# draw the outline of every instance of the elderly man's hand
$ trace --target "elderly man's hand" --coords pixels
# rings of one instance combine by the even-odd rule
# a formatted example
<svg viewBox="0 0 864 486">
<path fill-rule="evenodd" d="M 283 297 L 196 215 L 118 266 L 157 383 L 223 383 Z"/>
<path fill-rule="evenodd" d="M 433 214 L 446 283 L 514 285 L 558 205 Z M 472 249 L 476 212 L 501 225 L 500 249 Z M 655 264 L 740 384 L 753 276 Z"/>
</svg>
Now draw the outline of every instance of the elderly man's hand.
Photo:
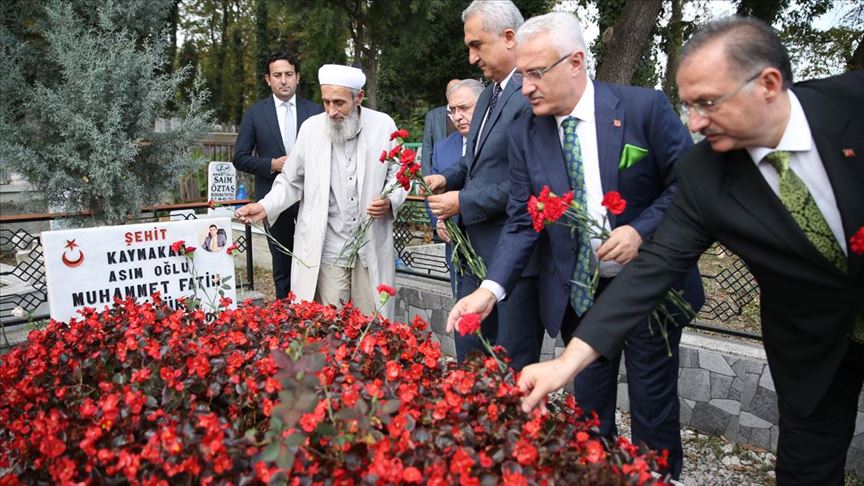
<svg viewBox="0 0 864 486">
<path fill-rule="evenodd" d="M 460 208 L 459 191 L 451 191 L 437 195 L 429 196 L 427 200 L 429 208 L 433 215 L 440 219 L 446 219 L 458 214 L 459 214 Z"/>
<path fill-rule="evenodd" d="M 440 194 L 446 190 L 446 180 L 444 176 L 437 174 L 429 175 L 424 177 L 424 181 L 429 187 L 433 194 Z"/>
<path fill-rule="evenodd" d="M 450 333 L 455 330 L 456 324 L 463 315 L 468 314 L 480 314 L 481 319 L 485 319 L 492 311 L 497 301 L 496 297 L 490 290 L 480 287 L 471 294 L 459 300 L 454 306 L 449 314 L 445 332 Z"/>
<path fill-rule="evenodd" d="M 557 358 L 525 367 L 521 372 L 517 385 L 522 392 L 527 393 L 522 402 L 522 408 L 525 413 L 530 412 L 535 406 L 540 405 L 545 412 L 544 400 L 548 394 L 563 387 L 573 379 L 575 375 L 600 356 L 590 345 L 575 336 L 568 345 L 564 352 Z"/>
<path fill-rule="evenodd" d="M 244 224 L 250 224 L 257 223 L 265 219 L 267 215 L 263 206 L 259 203 L 251 203 L 235 210 L 234 216 Z"/>
<path fill-rule="evenodd" d="M 631 225 L 622 225 L 612 230 L 608 239 L 604 241 L 597 251 L 598 260 L 605 261 L 613 260 L 622 265 L 627 263 L 638 255 L 638 251 L 643 241 L 641 236 Z"/>
<path fill-rule="evenodd" d="M 366 211 L 368 215 L 373 218 L 379 218 L 383 217 L 389 213 L 391 209 L 391 203 L 389 198 L 380 196 L 369 203 Z"/>
</svg>

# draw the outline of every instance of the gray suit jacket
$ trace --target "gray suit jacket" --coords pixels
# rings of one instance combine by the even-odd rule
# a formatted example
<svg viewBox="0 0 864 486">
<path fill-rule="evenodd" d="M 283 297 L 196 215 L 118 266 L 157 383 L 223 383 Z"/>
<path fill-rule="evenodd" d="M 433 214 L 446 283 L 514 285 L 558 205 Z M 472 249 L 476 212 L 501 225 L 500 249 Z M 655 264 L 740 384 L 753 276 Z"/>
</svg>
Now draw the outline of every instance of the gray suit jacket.
<svg viewBox="0 0 864 486">
<path fill-rule="evenodd" d="M 506 220 L 506 207 L 509 196 L 508 131 L 511 122 L 520 116 L 531 111 L 530 105 L 521 93 L 522 77 L 514 74 L 500 95 L 495 107 L 483 124 L 483 119 L 491 100 L 492 85 L 486 88 L 479 97 L 472 120 L 472 125 L 467 138 L 466 156 L 442 173 L 447 180 L 447 190 L 459 190 L 461 224 L 465 229 L 473 247 L 488 265 L 493 258 L 500 235 Z M 536 258 L 532 258 L 522 275 L 537 275 Z"/>
</svg>

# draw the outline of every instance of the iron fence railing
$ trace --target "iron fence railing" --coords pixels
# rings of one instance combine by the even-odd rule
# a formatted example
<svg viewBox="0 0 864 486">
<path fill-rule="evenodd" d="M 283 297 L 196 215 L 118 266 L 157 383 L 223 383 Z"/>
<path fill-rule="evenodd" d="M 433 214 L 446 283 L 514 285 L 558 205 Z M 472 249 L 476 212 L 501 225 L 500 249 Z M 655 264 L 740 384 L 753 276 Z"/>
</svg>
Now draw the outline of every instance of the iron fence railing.
<svg viewBox="0 0 864 486">
<path fill-rule="evenodd" d="M 27 321 L 27 318 L 10 318 L 13 309 L 20 306 L 33 319 L 47 318 L 47 313 L 36 313 L 40 306 L 47 301 L 42 245 L 38 232 L 48 228 L 25 229 L 26 224 L 42 223 L 90 216 L 88 211 L 81 212 L 29 214 L 0 216 L 0 249 L 5 257 L 3 261 L 8 269 L 0 270 L 0 278 L 7 284 L 0 288 L 0 313 L 3 325 L 19 324 Z M 140 217 L 128 220 L 128 224 L 171 220 L 196 219 L 199 215 L 197 211 L 208 209 L 208 202 L 151 206 L 143 208 Z M 254 271 L 251 226 L 245 225 L 243 234 L 235 239 L 239 252 L 244 254 L 246 261 L 245 275 L 237 275 L 237 289 L 254 290 Z M 238 205 L 250 202 L 249 200 L 222 201 L 220 205 Z"/>
</svg>

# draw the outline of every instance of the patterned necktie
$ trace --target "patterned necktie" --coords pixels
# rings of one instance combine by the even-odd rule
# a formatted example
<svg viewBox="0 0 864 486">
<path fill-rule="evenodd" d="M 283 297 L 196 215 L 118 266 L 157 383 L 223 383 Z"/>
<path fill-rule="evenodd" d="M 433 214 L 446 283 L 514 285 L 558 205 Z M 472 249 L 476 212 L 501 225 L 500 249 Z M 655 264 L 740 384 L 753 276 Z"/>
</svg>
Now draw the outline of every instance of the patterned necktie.
<svg viewBox="0 0 864 486">
<path fill-rule="evenodd" d="M 593 290 L 591 286 L 591 276 L 590 272 L 591 250 L 590 238 L 587 231 L 579 231 L 575 266 L 570 289 L 570 302 L 577 315 L 581 317 L 593 303 Z M 573 201 L 579 204 L 583 207 L 587 207 L 587 203 L 582 154 L 576 128 L 578 121 L 575 117 L 568 117 L 562 122 L 564 137 L 563 150 L 570 184 L 574 192 Z"/>
<path fill-rule="evenodd" d="M 779 176 L 780 199 L 809 240 L 828 260 L 844 273 L 848 273 L 848 263 L 846 257 L 808 189 L 805 184 L 800 178 L 789 166 L 791 155 L 788 151 L 776 151 L 766 156 L 765 160 L 771 164 L 777 171 Z M 852 337 L 853 341 L 864 344 L 864 315 L 860 315 L 856 320 Z"/>
<path fill-rule="evenodd" d="M 780 199 L 798 225 L 810 241 L 828 260 L 842 271 L 847 273 L 847 260 L 835 237 L 805 184 L 795 172 L 789 168 L 791 154 L 786 151 L 775 151 L 764 158 L 775 168 L 779 176 Z"/>
<path fill-rule="evenodd" d="M 499 83 L 495 83 L 493 86 L 492 96 L 490 100 L 488 111 L 488 116 L 491 116 L 497 103 L 500 94 L 502 90 Z"/>
<path fill-rule="evenodd" d="M 285 132 L 283 140 L 286 155 L 288 155 L 293 147 L 296 137 L 296 130 L 294 120 L 291 109 L 291 101 L 283 103 L 285 111 Z"/>
</svg>

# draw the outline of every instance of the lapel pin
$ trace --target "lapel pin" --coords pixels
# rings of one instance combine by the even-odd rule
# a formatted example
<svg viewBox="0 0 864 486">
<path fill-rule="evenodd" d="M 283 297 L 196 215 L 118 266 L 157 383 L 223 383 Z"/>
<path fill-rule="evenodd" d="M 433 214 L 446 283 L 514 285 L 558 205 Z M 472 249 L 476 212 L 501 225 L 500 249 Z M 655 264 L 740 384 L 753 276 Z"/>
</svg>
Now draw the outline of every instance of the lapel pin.
<svg viewBox="0 0 864 486">
<path fill-rule="evenodd" d="M 844 157 L 847 158 L 852 158 L 856 156 L 855 152 L 853 149 L 849 148 L 845 148 L 843 149 L 842 149 Z"/>
<path fill-rule="evenodd" d="M 613 122 L 613 126 L 617 128 L 620 128 L 622 125 L 622 123 L 620 119 L 614 119 Z"/>
</svg>

